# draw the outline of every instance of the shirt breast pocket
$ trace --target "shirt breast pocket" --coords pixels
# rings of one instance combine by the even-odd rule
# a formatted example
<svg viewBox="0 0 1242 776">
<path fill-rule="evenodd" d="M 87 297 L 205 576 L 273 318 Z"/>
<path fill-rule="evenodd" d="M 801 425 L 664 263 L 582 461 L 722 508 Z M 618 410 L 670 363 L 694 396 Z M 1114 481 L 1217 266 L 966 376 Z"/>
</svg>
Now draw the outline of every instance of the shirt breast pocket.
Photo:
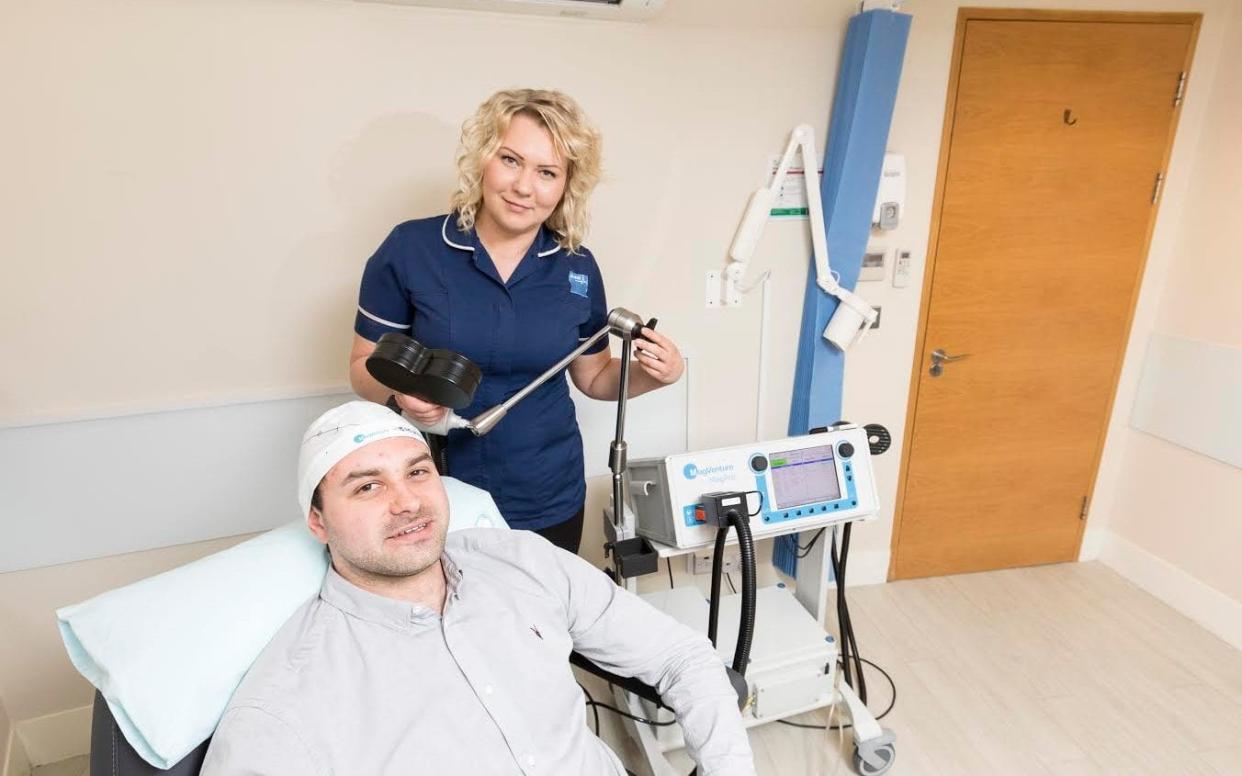
<svg viewBox="0 0 1242 776">
<path fill-rule="evenodd" d="M 566 328 L 572 331 L 575 340 L 589 336 L 594 333 L 583 330 L 590 318 L 590 302 L 588 298 L 571 293 L 566 295 L 562 302 L 562 314 Z"/>
</svg>

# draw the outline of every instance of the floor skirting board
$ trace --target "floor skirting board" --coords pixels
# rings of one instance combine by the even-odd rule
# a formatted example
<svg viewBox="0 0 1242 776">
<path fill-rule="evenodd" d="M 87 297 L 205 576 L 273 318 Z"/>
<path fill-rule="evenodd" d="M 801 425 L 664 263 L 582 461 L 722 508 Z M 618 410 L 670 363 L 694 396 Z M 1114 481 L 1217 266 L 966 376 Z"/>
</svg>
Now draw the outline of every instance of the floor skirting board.
<svg viewBox="0 0 1242 776">
<path fill-rule="evenodd" d="M 1111 532 L 1104 532 L 1099 558 L 1107 566 L 1236 648 L 1242 651 L 1242 602 L 1230 597 L 1147 550 Z"/>
</svg>

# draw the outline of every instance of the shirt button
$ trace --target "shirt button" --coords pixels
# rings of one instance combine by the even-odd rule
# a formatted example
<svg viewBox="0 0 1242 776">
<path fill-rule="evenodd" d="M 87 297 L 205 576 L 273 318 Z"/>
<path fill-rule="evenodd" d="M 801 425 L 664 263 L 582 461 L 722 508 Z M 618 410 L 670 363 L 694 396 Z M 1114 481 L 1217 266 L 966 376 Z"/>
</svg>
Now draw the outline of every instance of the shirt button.
<svg viewBox="0 0 1242 776">
<path fill-rule="evenodd" d="M 494 691 L 492 685 L 486 685 L 484 688 L 484 693 L 489 696 L 493 694 Z"/>
<path fill-rule="evenodd" d="M 528 767 L 533 767 L 535 764 L 535 757 L 532 755 L 528 755 L 526 759 L 526 763 Z"/>
</svg>

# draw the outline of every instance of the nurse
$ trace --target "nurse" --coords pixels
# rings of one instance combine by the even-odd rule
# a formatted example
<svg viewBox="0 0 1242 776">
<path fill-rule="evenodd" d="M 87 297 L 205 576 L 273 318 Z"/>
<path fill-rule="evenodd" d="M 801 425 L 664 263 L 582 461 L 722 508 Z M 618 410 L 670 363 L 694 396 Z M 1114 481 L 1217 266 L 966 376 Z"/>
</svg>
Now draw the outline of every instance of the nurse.
<svg viewBox="0 0 1242 776">
<path fill-rule="evenodd" d="M 364 362 L 385 332 L 404 332 L 427 347 L 452 349 L 471 359 L 484 373 L 472 405 L 458 412 L 466 418 L 509 397 L 606 324 L 608 308 L 603 281 L 592 253 L 582 244 L 588 228 L 588 199 L 600 176 L 600 138 L 574 100 L 556 91 L 521 89 L 496 92 L 464 123 L 457 157 L 458 181 L 448 214 L 398 224 L 369 260 L 363 274 L 350 363 L 351 386 L 360 397 L 385 403 L 392 393 L 368 374 Z M 489 491 L 511 527 L 535 531 L 575 554 L 581 541 L 585 492 L 582 442 L 564 374 L 547 382 L 517 405 L 487 436 L 475 437 L 467 430 L 452 430 L 445 441 L 451 475 Z M 637 369 L 631 369 L 629 391 L 632 397 L 678 381 L 684 369 L 682 356 L 674 342 L 653 329 L 644 329 L 635 343 Z M 594 399 L 615 401 L 621 365 L 604 339 L 572 362 L 567 372 L 578 389 Z M 422 424 L 434 424 L 448 410 L 411 396 L 398 395 L 394 398 L 409 417 Z"/>
</svg>

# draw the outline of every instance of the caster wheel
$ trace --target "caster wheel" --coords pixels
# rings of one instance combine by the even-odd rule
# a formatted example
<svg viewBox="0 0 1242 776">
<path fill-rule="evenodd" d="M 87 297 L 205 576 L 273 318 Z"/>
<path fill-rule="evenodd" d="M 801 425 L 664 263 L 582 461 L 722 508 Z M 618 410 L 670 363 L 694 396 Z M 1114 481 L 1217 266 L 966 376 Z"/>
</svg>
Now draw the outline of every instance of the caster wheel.
<svg viewBox="0 0 1242 776">
<path fill-rule="evenodd" d="M 853 753 L 853 762 L 854 770 L 861 776 L 878 776 L 887 772 L 892 766 L 895 759 L 895 746 L 891 743 L 885 743 L 870 749 L 865 757 L 856 746 Z"/>
</svg>

